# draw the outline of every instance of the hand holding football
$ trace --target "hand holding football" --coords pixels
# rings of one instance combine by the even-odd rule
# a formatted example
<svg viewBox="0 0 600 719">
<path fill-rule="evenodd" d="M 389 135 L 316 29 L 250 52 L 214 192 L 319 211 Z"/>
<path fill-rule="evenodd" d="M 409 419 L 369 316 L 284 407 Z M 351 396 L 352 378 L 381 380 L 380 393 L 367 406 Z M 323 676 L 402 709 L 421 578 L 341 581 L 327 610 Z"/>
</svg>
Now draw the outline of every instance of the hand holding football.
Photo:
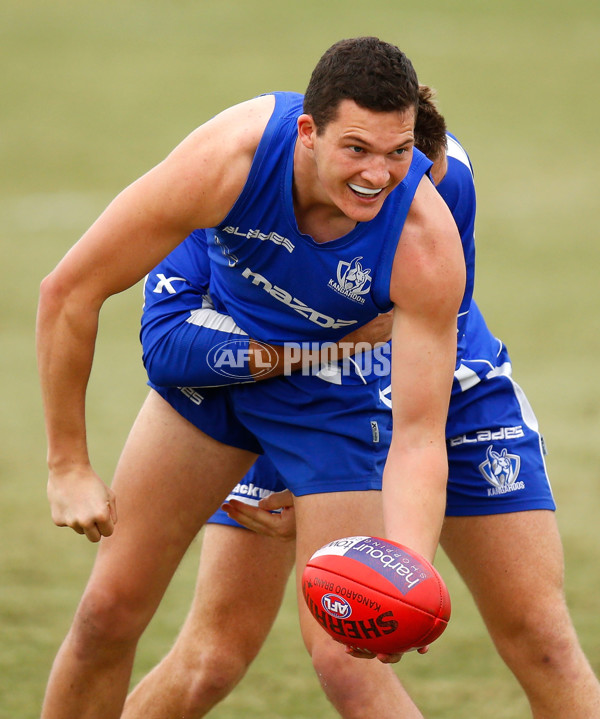
<svg viewBox="0 0 600 719">
<path fill-rule="evenodd" d="M 311 614 L 334 639 L 344 644 L 366 650 L 376 654 L 399 654 L 429 645 L 442 634 L 450 618 L 451 607 L 449 593 L 442 578 L 430 562 L 408 548 L 385 539 L 363 536 L 337 539 L 315 552 L 304 569 L 302 580 L 303 593 Z"/>
</svg>

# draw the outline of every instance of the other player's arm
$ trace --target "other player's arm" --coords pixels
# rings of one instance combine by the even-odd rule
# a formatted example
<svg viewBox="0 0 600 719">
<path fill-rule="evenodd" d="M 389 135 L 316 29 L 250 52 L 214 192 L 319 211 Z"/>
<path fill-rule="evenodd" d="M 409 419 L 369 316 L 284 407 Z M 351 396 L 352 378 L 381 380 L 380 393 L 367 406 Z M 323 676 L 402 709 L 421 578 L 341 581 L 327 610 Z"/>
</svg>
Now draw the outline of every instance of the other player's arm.
<svg viewBox="0 0 600 719">
<path fill-rule="evenodd" d="M 411 547 L 433 562 L 444 514 L 448 471 L 445 438 L 445 428 L 456 357 L 456 336 L 457 314 L 465 287 L 465 267 L 459 234 L 449 210 L 428 179 L 423 179 L 418 189 L 399 243 L 392 272 L 391 297 L 395 305 L 392 335 L 392 392 L 393 434 L 383 479 L 383 504 L 386 537 Z"/>
<path fill-rule="evenodd" d="M 325 356 L 327 361 L 336 362 L 359 353 L 370 351 L 391 339 L 392 319 L 392 312 L 379 315 L 369 322 L 350 333 L 337 342 L 330 343 Z M 307 367 L 312 371 L 321 365 L 320 357 L 310 350 L 303 349 L 299 352 L 286 352 L 285 346 L 275 345 L 267 345 L 269 355 L 276 357 L 272 370 L 265 372 L 263 361 L 264 349 L 263 344 L 250 339 L 249 350 L 249 370 L 256 379 L 266 379 L 302 369 Z"/>
<path fill-rule="evenodd" d="M 152 333 L 142 332 L 145 368 L 152 383 L 161 386 L 207 387 L 238 383 L 251 380 L 263 380 L 307 368 L 312 372 L 318 371 L 322 364 L 321 357 L 333 362 L 376 347 L 390 339 L 391 335 L 392 317 L 391 313 L 382 314 L 336 343 L 329 343 L 325 353 L 303 349 L 301 345 L 295 345 L 288 350 L 283 346 L 253 340 L 234 324 L 230 316 L 203 306 L 203 325 L 188 322 L 189 314 L 181 312 L 176 302 L 178 296 L 174 295 L 161 303 L 159 310 L 153 308 L 154 318 L 169 316 L 170 301 L 177 309 L 175 316 L 177 324 L 168 328 L 158 337 L 156 329 Z M 227 342 L 234 342 L 238 352 L 235 375 L 217 372 L 210 360 L 212 351 Z M 199 290 L 197 296 L 198 307 L 202 302 L 202 294 Z"/>
<path fill-rule="evenodd" d="M 214 225 L 225 217 L 244 185 L 256 147 L 273 107 L 273 98 L 261 98 L 228 110 L 199 128 L 178 146 L 165 160 L 118 195 L 99 218 L 42 283 L 37 322 L 37 353 L 47 433 L 49 474 L 48 491 L 53 520 L 58 526 L 70 526 L 94 542 L 112 533 L 116 515 L 114 497 L 92 470 L 87 449 L 85 421 L 85 394 L 92 364 L 100 309 L 107 298 L 135 284 L 195 228 Z"/>
</svg>

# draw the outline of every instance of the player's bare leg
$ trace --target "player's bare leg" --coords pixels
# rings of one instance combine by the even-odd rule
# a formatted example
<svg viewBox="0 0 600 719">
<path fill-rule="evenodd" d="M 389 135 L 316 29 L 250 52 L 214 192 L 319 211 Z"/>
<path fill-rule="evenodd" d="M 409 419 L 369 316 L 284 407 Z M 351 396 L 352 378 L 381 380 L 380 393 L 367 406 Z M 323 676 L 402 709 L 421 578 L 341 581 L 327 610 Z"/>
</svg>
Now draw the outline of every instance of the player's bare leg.
<svg viewBox="0 0 600 719">
<path fill-rule="evenodd" d="M 181 558 L 203 523 L 217 508 L 233 485 L 244 475 L 256 457 L 251 453 L 225 446 L 209 438 L 186 421 L 155 393 L 151 392 L 132 429 L 117 468 L 113 485 L 117 498 L 118 520 L 113 536 L 102 539 L 92 574 L 70 630 L 54 663 L 42 711 L 42 719 L 118 719 L 125 700 L 137 641 L 153 614 Z"/>
<path fill-rule="evenodd" d="M 526 692 L 534 719 L 598 719 L 600 715 L 600 686 L 581 648 L 566 605 L 563 590 L 563 553 L 554 512 L 544 510 L 477 517 L 447 517 L 442 535 L 442 545 L 472 593 L 497 649 Z"/>
<path fill-rule="evenodd" d="M 343 646 L 330 638 L 310 614 L 302 597 L 300 583 L 302 569 L 314 551 L 328 542 L 344 536 L 357 535 L 383 535 L 380 491 L 330 493 L 296 497 L 298 600 L 301 626 L 305 643 L 311 656 L 316 673 L 329 700 L 344 719 L 424 719 L 400 683 L 392 667 L 375 660 L 356 659 L 346 654 Z"/>
<path fill-rule="evenodd" d="M 260 649 L 276 617 L 294 560 L 294 543 L 266 537 L 247 530 L 216 524 L 208 524 L 204 531 L 199 572 L 194 600 L 188 616 L 174 646 L 161 662 L 143 679 L 128 698 L 122 715 L 123 719 L 199 719 L 232 690 L 242 677 Z"/>
</svg>

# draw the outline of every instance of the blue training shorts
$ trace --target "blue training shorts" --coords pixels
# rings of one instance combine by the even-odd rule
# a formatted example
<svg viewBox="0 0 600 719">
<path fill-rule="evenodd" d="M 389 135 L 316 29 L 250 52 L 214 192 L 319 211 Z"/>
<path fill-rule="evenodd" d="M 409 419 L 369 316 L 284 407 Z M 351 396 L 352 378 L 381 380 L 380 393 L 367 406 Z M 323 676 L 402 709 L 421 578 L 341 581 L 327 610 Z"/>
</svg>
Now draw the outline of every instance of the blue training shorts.
<svg viewBox="0 0 600 719">
<path fill-rule="evenodd" d="M 446 429 L 449 475 L 447 487 L 446 516 L 470 516 L 496 514 L 538 509 L 556 510 L 544 459 L 545 448 L 535 415 L 523 391 L 508 373 L 498 373 L 482 380 L 465 391 L 454 391 L 451 398 Z M 382 396 L 389 408 L 389 381 L 382 382 Z"/>
<path fill-rule="evenodd" d="M 213 388 L 188 388 L 162 387 L 149 383 L 177 412 L 209 436 L 225 444 L 268 456 L 290 490 L 297 496 L 326 492 L 379 490 L 391 434 L 389 411 L 380 397 L 378 380 L 367 383 L 335 384 L 311 375 L 307 376 L 296 373 L 260 382 Z"/>
<path fill-rule="evenodd" d="M 183 416 L 214 438 L 225 443 L 260 453 L 265 449 L 292 492 L 297 495 L 322 492 L 379 489 L 391 432 L 391 411 L 381 403 L 375 410 L 370 395 L 377 383 L 371 383 L 361 392 L 359 386 L 335 386 L 314 377 L 305 377 L 308 389 L 316 383 L 321 396 L 318 402 L 312 392 L 299 392 L 302 383 L 273 380 L 248 386 L 211 389 L 157 389 Z M 556 509 L 544 459 L 544 447 L 535 416 L 521 388 L 509 376 L 501 375 L 483 381 L 464 392 L 452 395 L 447 426 L 449 470 L 446 515 L 451 516 L 485 515 L 536 509 Z M 262 471 L 257 466 L 247 480 L 262 488 Z M 284 396 L 296 399 L 296 413 L 289 413 Z M 241 388 L 245 396 L 241 398 L 229 395 L 234 388 Z M 362 395 L 362 403 L 352 404 L 351 394 L 356 399 Z M 249 387 L 262 390 L 252 398 Z M 256 435 L 247 428 L 245 421 L 256 428 Z M 269 397 L 279 400 L 270 404 Z"/>
<path fill-rule="evenodd" d="M 465 392 L 453 395 L 447 424 L 449 468 L 449 478 L 447 490 L 447 516 L 470 516 L 498 514 L 537 509 L 555 510 L 555 504 L 545 466 L 543 440 L 538 430 L 537 420 L 521 388 L 509 376 L 497 376 L 483 381 Z M 253 468 L 236 487 L 230 496 L 252 499 L 257 503 L 259 498 L 284 488 L 281 478 L 266 457 L 260 457 Z M 239 526 L 220 510 L 210 521 Z"/>
<path fill-rule="evenodd" d="M 535 415 L 522 389 L 510 376 L 500 375 L 486 379 L 469 389 L 452 397 L 446 431 L 449 466 L 446 516 L 467 516 L 496 514 L 537 509 L 556 510 L 544 459 L 545 448 Z"/>
</svg>

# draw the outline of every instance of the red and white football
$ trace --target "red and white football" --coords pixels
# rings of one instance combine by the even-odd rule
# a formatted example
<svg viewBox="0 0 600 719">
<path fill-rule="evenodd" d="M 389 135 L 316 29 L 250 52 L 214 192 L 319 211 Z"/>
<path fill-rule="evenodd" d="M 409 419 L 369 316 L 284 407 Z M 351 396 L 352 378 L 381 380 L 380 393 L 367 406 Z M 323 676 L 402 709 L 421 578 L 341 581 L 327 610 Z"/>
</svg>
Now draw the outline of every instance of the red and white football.
<svg viewBox="0 0 600 719">
<path fill-rule="evenodd" d="M 303 593 L 310 612 L 328 634 L 341 643 L 376 653 L 393 654 L 406 652 L 430 644 L 442 634 L 450 618 L 451 608 L 449 593 L 443 580 L 432 564 L 409 548 L 381 538 L 365 536 L 355 536 L 334 540 L 314 553 L 304 569 L 302 580 Z"/>
</svg>

